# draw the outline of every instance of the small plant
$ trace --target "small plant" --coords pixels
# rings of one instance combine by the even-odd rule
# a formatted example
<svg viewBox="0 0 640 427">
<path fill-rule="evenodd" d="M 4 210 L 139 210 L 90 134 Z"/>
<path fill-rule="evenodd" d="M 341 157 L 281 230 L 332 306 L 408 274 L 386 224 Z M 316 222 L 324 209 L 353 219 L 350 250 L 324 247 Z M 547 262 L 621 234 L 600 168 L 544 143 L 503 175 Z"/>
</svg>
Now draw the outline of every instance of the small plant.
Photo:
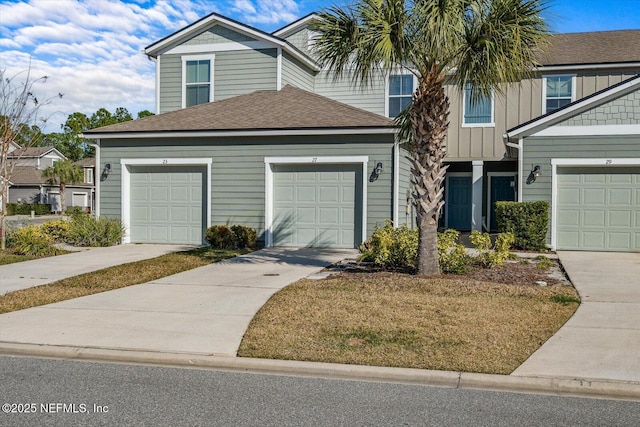
<svg viewBox="0 0 640 427">
<path fill-rule="evenodd" d="M 7 240 L 7 245 L 15 254 L 39 257 L 53 256 L 59 253 L 58 249 L 54 247 L 54 239 L 46 233 L 41 226 L 33 225 L 20 228 L 11 232 Z"/>
<path fill-rule="evenodd" d="M 493 248 L 491 248 L 491 236 L 487 233 L 482 233 L 474 229 L 470 235 L 470 241 L 478 251 L 478 255 L 475 259 L 476 262 L 484 267 L 490 267 L 496 265 L 503 265 L 505 260 L 510 256 L 509 251 L 515 240 L 515 236 L 511 233 L 500 233 L 496 238 Z"/>
<path fill-rule="evenodd" d="M 455 230 L 449 229 L 443 232 L 438 234 L 437 246 L 440 266 L 441 271 L 446 273 L 463 274 L 468 271 L 468 265 L 470 258 L 466 251 L 464 245 L 458 243 L 459 232 Z"/>
<path fill-rule="evenodd" d="M 48 221 L 42 224 L 42 229 L 44 233 L 48 235 L 56 242 L 65 242 L 68 238 L 70 227 L 70 222 L 66 220 L 60 219 L 62 220 Z"/>
<path fill-rule="evenodd" d="M 399 227 L 393 227 L 391 220 L 386 220 L 383 227 L 376 226 L 370 238 L 360 246 L 361 255 L 359 260 L 373 262 L 380 267 L 390 269 L 405 268 L 408 266 L 415 266 L 417 256 L 418 242 L 418 231 L 410 228 L 405 224 Z"/>
<path fill-rule="evenodd" d="M 541 255 L 535 258 L 538 262 L 537 261 L 536 268 L 542 270 L 547 270 L 555 265 L 554 264 L 548 257 L 546 257 Z"/>
<path fill-rule="evenodd" d="M 575 297 L 566 295 L 558 294 L 559 295 L 554 295 L 550 298 L 553 302 L 558 303 L 564 306 L 575 303 L 580 303 L 580 299 Z"/>
<path fill-rule="evenodd" d="M 218 249 L 225 249 L 230 250 L 237 249 L 252 248 L 256 246 L 257 233 L 255 229 L 246 226 L 236 225 L 229 227 L 225 225 L 215 225 L 208 228 L 205 233 L 205 240 L 209 243 L 211 247 Z"/>
<path fill-rule="evenodd" d="M 69 230 L 67 238 L 70 243 L 76 246 L 103 247 L 116 245 L 121 241 L 124 233 L 124 227 L 121 221 L 116 218 L 101 217 L 95 218 L 86 213 L 74 215 L 70 223 Z"/>
</svg>

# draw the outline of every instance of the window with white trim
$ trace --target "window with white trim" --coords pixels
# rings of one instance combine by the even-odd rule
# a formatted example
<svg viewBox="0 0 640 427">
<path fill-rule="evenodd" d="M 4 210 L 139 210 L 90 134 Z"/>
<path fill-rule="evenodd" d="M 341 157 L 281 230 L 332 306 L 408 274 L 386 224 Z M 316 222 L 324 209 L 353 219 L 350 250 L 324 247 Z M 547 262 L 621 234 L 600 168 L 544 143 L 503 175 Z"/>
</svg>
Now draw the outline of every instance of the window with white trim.
<svg viewBox="0 0 640 427">
<path fill-rule="evenodd" d="M 412 96 L 414 89 L 414 78 L 412 74 L 405 74 L 401 75 L 391 75 L 389 78 L 388 105 L 388 116 L 392 118 L 397 117 L 412 101 Z"/>
<path fill-rule="evenodd" d="M 85 168 L 86 176 L 85 182 L 90 184 L 93 183 L 93 169 L 91 168 Z"/>
<path fill-rule="evenodd" d="M 183 70 L 183 108 L 210 102 L 213 100 L 212 94 L 213 76 L 213 55 L 201 56 L 182 56 Z"/>
<path fill-rule="evenodd" d="M 559 75 L 555 76 L 548 76 L 544 77 L 543 87 L 544 93 L 544 109 L 543 113 L 550 113 L 571 103 L 574 99 L 574 76 L 570 75 Z"/>
<path fill-rule="evenodd" d="M 467 84 L 463 92 L 463 125 L 470 126 L 494 126 L 494 112 L 493 91 L 490 96 L 485 96 L 475 93 L 472 84 Z"/>
</svg>

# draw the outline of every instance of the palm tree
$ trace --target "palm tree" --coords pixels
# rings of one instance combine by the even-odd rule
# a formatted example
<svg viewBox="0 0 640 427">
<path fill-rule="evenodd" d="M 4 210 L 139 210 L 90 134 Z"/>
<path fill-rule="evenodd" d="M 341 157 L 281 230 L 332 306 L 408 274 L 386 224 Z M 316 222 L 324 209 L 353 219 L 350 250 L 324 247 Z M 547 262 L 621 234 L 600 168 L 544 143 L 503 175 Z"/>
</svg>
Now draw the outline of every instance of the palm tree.
<svg viewBox="0 0 640 427">
<path fill-rule="evenodd" d="M 54 163 L 54 165 L 43 170 L 42 174 L 51 185 L 59 185 L 61 196 L 61 214 L 64 215 L 65 211 L 65 192 L 67 184 L 82 182 L 84 177 L 82 168 L 76 165 L 70 160 L 62 160 Z"/>
<path fill-rule="evenodd" d="M 364 86 L 393 72 L 404 70 L 417 76 L 418 84 L 410 105 L 397 119 L 401 138 L 409 152 L 412 165 L 413 196 L 419 231 L 418 273 L 424 275 L 438 275 L 437 232 L 438 216 L 443 204 L 443 185 L 446 169 L 442 162 L 447 153 L 445 140 L 448 127 L 449 99 L 445 92 L 445 84 L 452 84 L 461 89 L 468 84 L 474 85 L 472 100 L 489 96 L 493 89 L 502 94 L 504 83 L 520 81 L 532 71 L 548 33 L 541 14 L 545 7 L 542 0 L 355 0 L 355 4 L 345 9 L 333 7 L 319 14 L 315 27 L 319 34 L 315 42 L 316 53 L 319 61 L 333 72 L 336 79 L 347 77 Z"/>
</svg>

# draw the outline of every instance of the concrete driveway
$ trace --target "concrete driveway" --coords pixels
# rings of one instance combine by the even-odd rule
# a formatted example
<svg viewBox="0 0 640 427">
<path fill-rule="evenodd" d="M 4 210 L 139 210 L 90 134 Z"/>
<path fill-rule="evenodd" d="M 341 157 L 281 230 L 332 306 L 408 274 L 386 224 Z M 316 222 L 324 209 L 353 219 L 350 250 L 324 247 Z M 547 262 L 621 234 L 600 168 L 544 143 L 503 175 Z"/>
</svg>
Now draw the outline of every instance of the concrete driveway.
<svg viewBox="0 0 640 427">
<path fill-rule="evenodd" d="M 582 303 L 573 317 L 519 368 L 512 374 L 519 376 L 560 377 L 603 379 L 640 382 L 640 253 L 558 252 L 560 260 L 581 298 Z"/>
<path fill-rule="evenodd" d="M 245 331 L 256 312 L 278 290 L 331 264 L 346 258 L 352 258 L 358 253 L 354 250 L 293 249 L 288 250 L 270 248 L 147 283 L 21 311 L 0 315 L 0 343 L 17 343 L 90 348 L 103 348 L 158 352 L 235 356 Z"/>
<path fill-rule="evenodd" d="M 10 292 L 50 283 L 66 278 L 114 266 L 156 257 L 169 253 L 190 250 L 195 246 L 181 245 L 131 244 L 100 248 L 80 248 L 77 252 L 51 257 L 0 266 L 0 295 Z"/>
</svg>

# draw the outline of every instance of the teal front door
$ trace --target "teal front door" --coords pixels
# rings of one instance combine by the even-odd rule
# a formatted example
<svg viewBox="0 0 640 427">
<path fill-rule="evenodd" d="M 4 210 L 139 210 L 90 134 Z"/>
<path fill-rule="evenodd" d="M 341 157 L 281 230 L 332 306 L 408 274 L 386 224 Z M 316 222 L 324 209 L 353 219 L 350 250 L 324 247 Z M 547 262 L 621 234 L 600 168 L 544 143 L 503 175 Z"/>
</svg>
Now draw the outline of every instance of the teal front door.
<svg viewBox="0 0 640 427">
<path fill-rule="evenodd" d="M 449 176 L 447 179 L 446 207 L 447 217 L 447 227 L 459 230 L 471 230 L 472 202 L 472 180 L 471 176 Z"/>
<path fill-rule="evenodd" d="M 490 223 L 490 231 L 497 231 L 497 217 L 495 209 L 496 207 L 496 202 L 501 201 L 516 201 L 515 182 L 515 176 L 491 176 L 491 192 L 490 196 L 491 200 Z"/>
</svg>

